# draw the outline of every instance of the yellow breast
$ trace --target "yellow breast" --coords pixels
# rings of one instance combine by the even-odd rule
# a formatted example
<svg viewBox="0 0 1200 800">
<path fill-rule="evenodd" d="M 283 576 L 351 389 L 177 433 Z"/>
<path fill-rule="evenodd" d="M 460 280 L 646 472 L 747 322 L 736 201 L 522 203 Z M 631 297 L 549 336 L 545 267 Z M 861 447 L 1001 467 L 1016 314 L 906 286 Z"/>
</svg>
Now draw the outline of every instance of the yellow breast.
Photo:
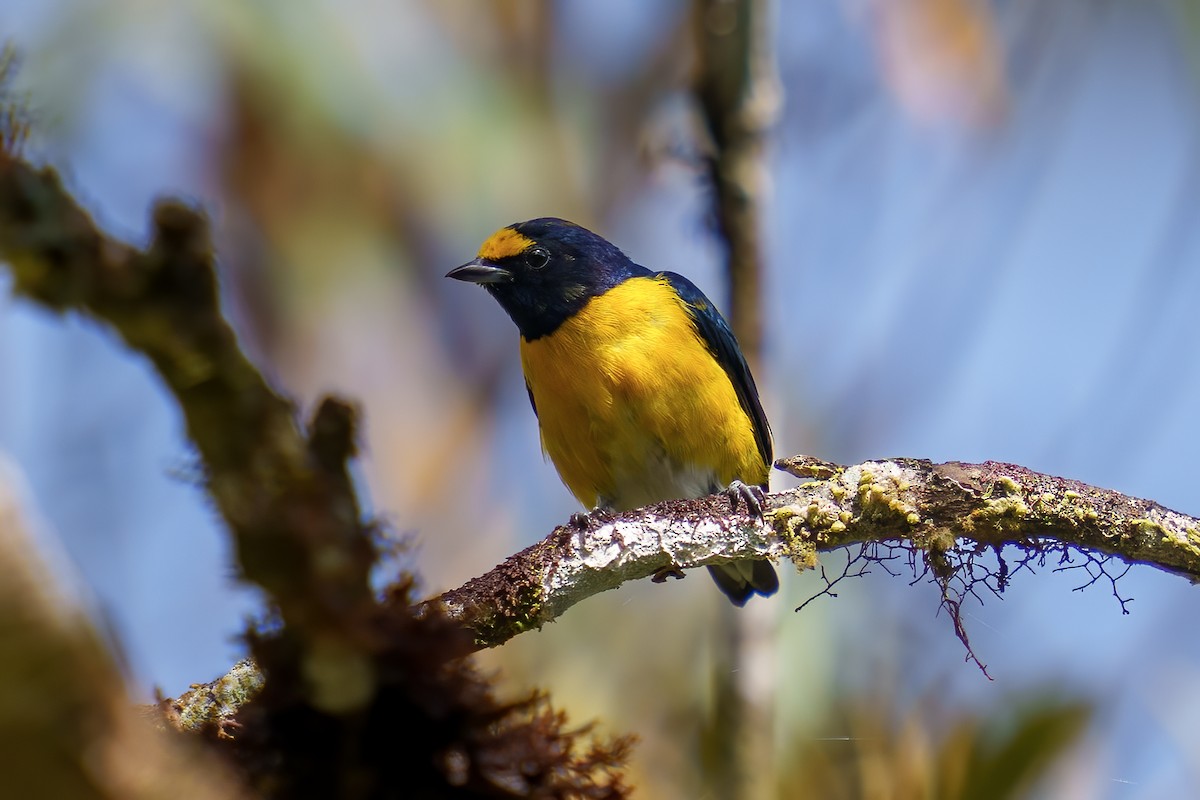
<svg viewBox="0 0 1200 800">
<path fill-rule="evenodd" d="M 602 503 L 618 511 L 666 499 L 697 496 L 722 488 L 736 478 L 753 485 L 767 482 L 768 468 L 757 448 L 751 421 L 741 407 L 731 381 L 698 334 L 681 299 L 663 278 L 632 278 L 592 300 L 550 335 L 521 343 L 522 365 L 538 414 L 543 449 L 555 465 L 564 483 L 587 509 Z"/>
</svg>

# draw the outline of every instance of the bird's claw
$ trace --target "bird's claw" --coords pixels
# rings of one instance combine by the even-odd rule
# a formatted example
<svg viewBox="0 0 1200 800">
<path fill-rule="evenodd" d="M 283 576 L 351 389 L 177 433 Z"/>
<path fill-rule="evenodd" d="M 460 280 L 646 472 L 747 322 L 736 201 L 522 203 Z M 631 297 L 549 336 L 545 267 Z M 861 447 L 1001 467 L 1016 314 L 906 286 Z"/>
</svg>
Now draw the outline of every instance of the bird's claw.
<svg viewBox="0 0 1200 800">
<path fill-rule="evenodd" d="M 572 514 L 569 519 L 569 525 L 579 530 L 586 531 L 594 524 L 602 524 L 612 520 L 614 514 L 609 510 L 600 506 L 598 506 L 589 512 L 577 512 Z"/>
<path fill-rule="evenodd" d="M 662 567 L 655 571 L 651 577 L 652 582 L 657 583 L 663 583 L 669 578 L 682 579 L 687 576 L 678 565 L 672 564 L 665 567 Z"/>
<path fill-rule="evenodd" d="M 737 512 L 739 500 L 744 503 L 748 512 L 753 516 L 759 519 L 763 518 L 763 508 L 765 504 L 765 491 L 758 485 L 748 485 L 739 480 L 735 480 L 726 488 L 725 493 L 729 498 L 732 511 Z"/>
</svg>

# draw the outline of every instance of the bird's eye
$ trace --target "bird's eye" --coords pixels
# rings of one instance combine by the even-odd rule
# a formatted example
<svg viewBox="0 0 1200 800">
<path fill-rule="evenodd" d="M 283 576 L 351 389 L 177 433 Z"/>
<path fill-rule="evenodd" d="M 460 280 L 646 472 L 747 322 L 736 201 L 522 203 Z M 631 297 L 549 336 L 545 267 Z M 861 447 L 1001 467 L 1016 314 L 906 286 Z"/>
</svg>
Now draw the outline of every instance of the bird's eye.
<svg viewBox="0 0 1200 800">
<path fill-rule="evenodd" d="M 550 258 L 550 254 L 545 248 L 539 247 L 533 247 L 526 255 L 527 264 L 534 269 L 540 269 L 546 266 Z"/>
</svg>

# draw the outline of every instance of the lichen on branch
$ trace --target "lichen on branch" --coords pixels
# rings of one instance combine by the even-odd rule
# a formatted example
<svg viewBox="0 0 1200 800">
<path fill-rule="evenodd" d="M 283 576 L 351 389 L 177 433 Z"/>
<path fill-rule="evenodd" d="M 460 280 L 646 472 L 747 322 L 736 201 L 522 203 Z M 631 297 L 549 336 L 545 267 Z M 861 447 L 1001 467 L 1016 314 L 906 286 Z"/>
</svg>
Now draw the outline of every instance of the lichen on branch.
<svg viewBox="0 0 1200 800">
<path fill-rule="evenodd" d="M 776 467 L 809 481 L 793 489 L 768 495 L 768 511 L 761 520 L 731 510 L 722 496 L 663 503 L 632 511 L 584 530 L 564 526 L 486 574 L 431 601 L 474 630 L 480 646 L 492 646 L 552 620 L 584 598 L 635 579 L 746 558 L 788 559 L 800 570 L 814 567 L 819 553 L 866 542 L 905 543 L 922 553 L 929 570 L 948 583 L 963 562 L 963 555 L 979 548 L 1042 550 L 1060 546 L 1118 558 L 1128 563 L 1144 563 L 1195 581 L 1200 580 L 1200 521 L 1148 501 L 998 462 L 937 464 L 916 458 L 872 461 L 846 467 L 802 456 L 776 461 Z"/>
</svg>

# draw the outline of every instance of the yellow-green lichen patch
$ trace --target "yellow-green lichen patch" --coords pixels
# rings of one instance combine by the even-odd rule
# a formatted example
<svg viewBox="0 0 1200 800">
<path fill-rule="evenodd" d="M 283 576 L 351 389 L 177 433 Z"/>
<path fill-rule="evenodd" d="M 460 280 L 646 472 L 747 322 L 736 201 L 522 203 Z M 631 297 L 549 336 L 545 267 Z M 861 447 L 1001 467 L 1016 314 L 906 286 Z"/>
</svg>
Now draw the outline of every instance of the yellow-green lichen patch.
<svg viewBox="0 0 1200 800">
<path fill-rule="evenodd" d="M 805 524 L 807 528 L 813 535 L 819 544 L 824 544 L 829 541 L 828 533 L 843 533 L 846 529 L 845 521 L 841 520 L 836 506 L 824 506 L 813 500 L 805 510 Z"/>
<path fill-rule="evenodd" d="M 808 524 L 811 506 L 807 507 L 793 504 L 777 508 L 767 514 L 775 532 L 785 544 L 785 553 L 793 561 L 798 571 L 814 568 L 817 562 L 817 543 L 821 535 L 819 531 L 812 530 Z"/>
<path fill-rule="evenodd" d="M 1053 511 L 1055 507 L 1055 495 L 1049 492 L 1045 492 L 1038 496 L 1033 503 L 1033 511 L 1040 513 L 1049 513 Z"/>
<path fill-rule="evenodd" d="M 927 527 L 923 532 L 913 534 L 912 542 L 925 551 L 926 562 L 933 573 L 943 584 L 952 578 L 956 570 L 954 561 L 949 554 L 956 548 L 958 542 L 954 534 L 950 529 L 942 527 L 938 528 Z"/>
<path fill-rule="evenodd" d="M 809 462 L 803 468 L 803 474 L 814 479 L 823 480 L 827 480 L 836 476 L 841 472 L 841 468 L 830 464 L 824 463 Z"/>
<path fill-rule="evenodd" d="M 1143 536 L 1153 536 L 1157 538 L 1165 538 L 1166 532 L 1161 524 L 1153 520 L 1146 518 L 1136 518 L 1128 521 L 1132 532 Z"/>
<path fill-rule="evenodd" d="M 915 506 L 904 499 L 903 493 L 908 484 L 900 478 L 892 478 L 867 482 L 860 479 L 858 489 L 857 497 L 862 517 L 869 520 L 884 522 L 897 518 L 908 522 L 910 516 L 917 516 L 916 522 L 920 522 L 920 516 Z"/>
<path fill-rule="evenodd" d="M 1200 559 L 1200 528 L 1194 527 L 1185 528 L 1183 540 L 1178 543 L 1190 554 L 1189 557 L 1194 560 Z"/>
<path fill-rule="evenodd" d="M 811 535 L 804 524 L 803 510 L 799 505 L 789 504 L 766 512 L 766 518 L 771 524 L 775 532 L 785 543 L 790 549 L 797 538 L 807 538 Z"/>
<path fill-rule="evenodd" d="M 1019 532 L 1023 522 L 1031 512 L 1021 496 L 1006 495 L 1002 497 L 986 499 L 983 508 L 972 511 L 962 523 L 965 534 L 972 536 L 1003 534 L 1009 532 Z"/>
<path fill-rule="evenodd" d="M 819 459 L 812 456 L 799 455 L 780 459 L 774 462 L 775 468 L 802 479 L 827 480 L 840 476 L 847 469 L 841 465 Z"/>
<path fill-rule="evenodd" d="M 949 528 L 927 526 L 912 533 L 911 540 L 915 546 L 929 553 L 944 553 L 952 549 L 956 544 L 956 537 Z"/>
<path fill-rule="evenodd" d="M 1178 528 L 1170 527 L 1157 520 L 1146 518 L 1135 518 L 1128 521 L 1124 535 L 1135 549 L 1165 552 L 1170 551 L 1172 560 L 1176 559 L 1185 564 L 1194 564 L 1200 560 L 1200 528 L 1193 526 Z"/>
<path fill-rule="evenodd" d="M 1018 496 L 1022 493 L 1019 485 L 1010 477 L 1001 475 L 997 477 L 991 487 L 992 492 L 998 490 L 1003 494 L 1007 496 Z"/>
<path fill-rule="evenodd" d="M 1071 490 L 1066 490 L 1061 495 L 1057 505 L 1053 505 L 1054 495 L 1046 493 L 1038 497 L 1034 504 L 1034 511 L 1053 515 L 1059 519 L 1073 526 L 1094 524 L 1100 521 L 1101 513 L 1086 498 L 1078 492 Z M 1114 533 L 1105 533 L 1106 538 L 1115 535 Z"/>
<path fill-rule="evenodd" d="M 814 543 L 808 540 L 799 540 L 795 547 L 788 546 L 787 554 L 793 563 L 798 573 L 815 568 L 818 562 L 817 555 L 817 548 Z"/>
<path fill-rule="evenodd" d="M 833 515 L 824 509 L 818 501 L 813 500 L 806 506 L 792 505 L 778 510 L 785 513 L 776 515 L 775 520 L 777 529 L 780 522 L 787 528 L 787 535 L 793 538 L 802 537 L 823 544 L 827 539 L 826 535 L 835 519 Z"/>
</svg>

